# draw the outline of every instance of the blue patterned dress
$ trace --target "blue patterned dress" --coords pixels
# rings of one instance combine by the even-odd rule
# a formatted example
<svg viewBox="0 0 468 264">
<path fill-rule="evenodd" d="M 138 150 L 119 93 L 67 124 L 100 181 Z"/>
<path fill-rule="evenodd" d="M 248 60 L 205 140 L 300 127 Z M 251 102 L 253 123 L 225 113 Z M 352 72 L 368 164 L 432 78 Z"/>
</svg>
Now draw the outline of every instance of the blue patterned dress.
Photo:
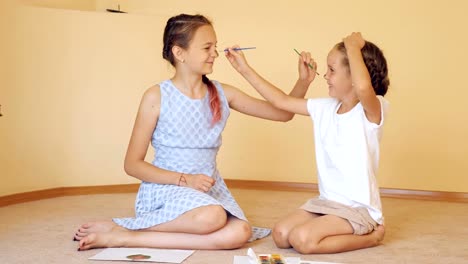
<svg viewBox="0 0 468 264">
<path fill-rule="evenodd" d="M 184 213 L 198 207 L 210 205 L 220 205 L 233 216 L 243 220 L 247 220 L 242 210 L 232 196 L 216 167 L 216 157 L 221 144 L 221 135 L 230 113 L 229 106 L 220 83 L 214 81 L 221 103 L 221 120 L 214 125 L 211 124 L 212 116 L 209 104 L 209 92 L 201 99 L 191 99 L 179 91 L 169 79 L 160 83 L 161 99 L 160 114 L 157 125 L 152 137 L 152 144 L 155 149 L 155 157 L 152 164 L 166 170 L 189 174 L 203 174 L 213 177 L 216 182 L 207 194 L 191 188 L 173 185 L 142 182 L 139 189 L 136 200 L 136 218 L 113 218 L 114 223 L 131 230 L 144 229 L 173 220 Z M 250 241 L 269 235 L 270 230 L 261 228 L 253 228 L 253 234 Z"/>
</svg>

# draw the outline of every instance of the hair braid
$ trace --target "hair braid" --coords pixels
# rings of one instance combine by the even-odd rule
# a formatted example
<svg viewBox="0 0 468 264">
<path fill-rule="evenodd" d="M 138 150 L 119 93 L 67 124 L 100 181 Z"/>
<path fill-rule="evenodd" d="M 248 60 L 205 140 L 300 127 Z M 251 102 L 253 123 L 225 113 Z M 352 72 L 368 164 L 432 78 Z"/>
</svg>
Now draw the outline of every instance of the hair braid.
<svg viewBox="0 0 468 264">
<path fill-rule="evenodd" d="M 212 124 L 214 124 L 221 120 L 221 107 L 218 92 L 214 84 L 210 81 L 206 75 L 203 75 L 202 79 L 203 83 L 207 85 L 210 98 L 210 107 L 212 114 Z"/>
</svg>

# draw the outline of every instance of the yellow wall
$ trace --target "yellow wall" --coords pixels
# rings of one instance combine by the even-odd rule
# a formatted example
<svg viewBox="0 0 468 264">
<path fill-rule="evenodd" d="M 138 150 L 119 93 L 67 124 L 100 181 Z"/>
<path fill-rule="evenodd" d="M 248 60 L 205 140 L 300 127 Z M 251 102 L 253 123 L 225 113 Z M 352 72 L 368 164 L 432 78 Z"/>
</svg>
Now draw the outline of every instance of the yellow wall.
<svg viewBox="0 0 468 264">
<path fill-rule="evenodd" d="M 319 73 L 326 72 L 325 58 L 330 48 L 350 31 L 358 31 L 383 49 L 389 62 L 391 85 L 387 98 L 391 101 L 391 111 L 384 130 L 379 178 L 380 187 L 410 189 L 468 192 L 468 143 L 464 137 L 468 132 L 468 112 L 463 100 L 468 97 L 468 90 L 463 82 L 466 70 L 468 38 L 463 26 L 468 24 L 464 11 L 468 6 L 464 1 L 435 2 L 398 0 L 389 2 L 365 0 L 349 1 L 255 1 L 240 0 L 231 5 L 218 1 L 98 1 L 55 1 L 23 0 L 28 5 L 16 5 L 11 0 L 0 2 L 0 36 L 5 40 L 0 43 L 0 100 L 3 115 L 0 119 L 0 196 L 10 194 L 57 187 L 120 184 L 137 182 L 123 172 L 123 159 L 140 98 L 144 90 L 151 85 L 171 76 L 172 70 L 161 58 L 162 30 L 168 17 L 182 12 L 205 14 L 214 21 L 220 48 L 236 43 L 245 46 L 257 46 L 256 50 L 245 52 L 252 66 L 285 91 L 289 91 L 296 78 L 297 58 L 292 48 L 311 51 L 319 64 Z M 223 137 L 223 146 L 217 161 L 224 178 L 300 182 L 316 182 L 312 130 L 309 117 L 296 116 L 290 123 L 276 123 L 252 118 L 233 112 Z M 210 77 L 239 87 L 245 92 L 257 96 L 253 89 L 232 69 L 224 57 L 220 56 Z M 327 95 L 324 78 L 318 78 L 311 87 L 307 97 Z M 105 8 L 116 8 L 118 3 L 127 14 L 104 13 Z"/>
<path fill-rule="evenodd" d="M 96 0 L 17 0 L 13 0 L 13 1 L 21 3 L 28 5 L 40 7 L 56 8 L 63 9 L 79 10 L 88 11 L 95 11 L 96 9 Z M 5 0 L 8 1 L 12 1 L 10 0 Z"/>
</svg>

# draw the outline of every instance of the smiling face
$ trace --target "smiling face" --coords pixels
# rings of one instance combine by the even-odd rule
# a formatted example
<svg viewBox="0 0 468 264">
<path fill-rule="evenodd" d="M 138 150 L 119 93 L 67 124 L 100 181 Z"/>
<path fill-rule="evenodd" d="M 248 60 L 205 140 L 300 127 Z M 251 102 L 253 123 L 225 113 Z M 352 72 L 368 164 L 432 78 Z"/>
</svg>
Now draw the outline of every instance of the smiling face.
<svg viewBox="0 0 468 264">
<path fill-rule="evenodd" d="M 352 82 L 349 67 L 345 66 L 343 62 L 345 58 L 344 54 L 335 48 L 333 48 L 329 53 L 327 59 L 327 64 L 328 66 L 327 71 L 324 77 L 327 81 L 329 88 L 329 95 L 332 97 L 342 101 L 346 98 L 354 95 L 352 87 Z"/>
<path fill-rule="evenodd" d="M 191 40 L 188 48 L 183 52 L 183 56 L 185 59 L 185 64 L 193 71 L 199 74 L 204 75 L 208 74 L 213 72 L 213 67 L 215 59 L 218 57 L 218 53 L 216 49 L 217 40 L 215 31 L 211 25 L 203 25 L 197 29 Z"/>
</svg>

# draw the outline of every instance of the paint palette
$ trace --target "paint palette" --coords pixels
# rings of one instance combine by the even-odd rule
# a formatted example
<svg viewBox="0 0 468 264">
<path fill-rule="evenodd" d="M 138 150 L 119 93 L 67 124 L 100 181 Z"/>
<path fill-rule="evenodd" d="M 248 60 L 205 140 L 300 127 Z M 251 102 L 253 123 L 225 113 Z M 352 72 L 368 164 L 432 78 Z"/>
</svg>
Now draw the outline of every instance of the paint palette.
<svg viewBox="0 0 468 264">
<path fill-rule="evenodd" d="M 258 255 L 258 263 L 261 264 L 286 264 L 286 262 L 283 257 L 282 255 L 278 254 L 260 254 L 262 255 Z"/>
</svg>

